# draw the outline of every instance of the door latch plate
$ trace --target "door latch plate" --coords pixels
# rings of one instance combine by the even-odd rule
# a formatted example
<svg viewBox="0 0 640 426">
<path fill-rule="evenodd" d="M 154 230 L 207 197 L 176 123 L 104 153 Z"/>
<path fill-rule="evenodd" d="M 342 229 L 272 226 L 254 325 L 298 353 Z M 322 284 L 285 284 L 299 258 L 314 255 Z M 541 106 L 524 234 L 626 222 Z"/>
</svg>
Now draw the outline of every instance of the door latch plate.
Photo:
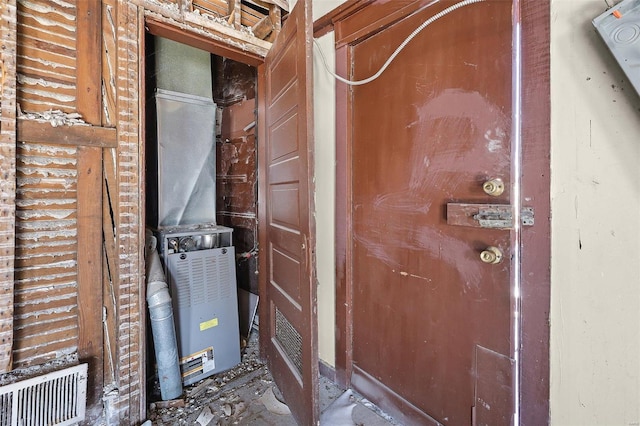
<svg viewBox="0 0 640 426">
<path fill-rule="evenodd" d="M 511 205 L 493 204 L 477 204 L 447 203 L 447 221 L 448 225 L 461 226 L 476 227 L 492 229 L 512 229 L 514 221 L 513 214 L 513 208 Z M 534 209 L 531 207 L 526 207 L 522 209 L 520 217 L 523 226 L 534 226 Z"/>
</svg>

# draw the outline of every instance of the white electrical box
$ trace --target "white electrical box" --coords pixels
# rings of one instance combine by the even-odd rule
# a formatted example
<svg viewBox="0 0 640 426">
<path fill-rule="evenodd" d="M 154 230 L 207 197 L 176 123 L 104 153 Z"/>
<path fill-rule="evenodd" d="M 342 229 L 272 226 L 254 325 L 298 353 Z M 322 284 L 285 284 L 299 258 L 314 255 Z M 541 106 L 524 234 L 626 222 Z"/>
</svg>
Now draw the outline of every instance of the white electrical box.
<svg viewBox="0 0 640 426">
<path fill-rule="evenodd" d="M 640 94 L 640 0 L 624 0 L 593 20 L 593 24 L 621 67 L 638 94 Z"/>
</svg>

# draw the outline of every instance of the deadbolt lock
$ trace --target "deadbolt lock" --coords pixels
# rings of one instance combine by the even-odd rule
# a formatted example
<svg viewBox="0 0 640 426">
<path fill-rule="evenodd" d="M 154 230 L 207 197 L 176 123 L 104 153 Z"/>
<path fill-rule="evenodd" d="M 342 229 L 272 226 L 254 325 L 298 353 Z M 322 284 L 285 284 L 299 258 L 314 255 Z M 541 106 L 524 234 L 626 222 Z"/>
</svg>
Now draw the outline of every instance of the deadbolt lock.
<svg viewBox="0 0 640 426">
<path fill-rule="evenodd" d="M 491 196 L 497 196 L 501 195 L 504 191 L 505 187 L 504 182 L 499 178 L 495 178 L 487 181 L 483 183 L 483 189 L 485 193 Z"/>
<path fill-rule="evenodd" d="M 501 262 L 503 258 L 503 253 L 499 248 L 491 246 L 481 252 L 480 257 L 483 262 L 489 264 L 497 264 Z"/>
</svg>

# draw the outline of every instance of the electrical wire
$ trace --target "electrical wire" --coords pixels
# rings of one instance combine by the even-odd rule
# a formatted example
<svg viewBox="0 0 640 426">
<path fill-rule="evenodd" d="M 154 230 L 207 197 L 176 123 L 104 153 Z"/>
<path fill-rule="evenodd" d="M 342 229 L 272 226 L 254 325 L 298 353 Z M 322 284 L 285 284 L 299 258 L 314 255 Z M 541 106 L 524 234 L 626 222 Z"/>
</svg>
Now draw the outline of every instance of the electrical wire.
<svg viewBox="0 0 640 426">
<path fill-rule="evenodd" d="M 362 80 L 354 81 L 346 79 L 338 75 L 331 70 L 328 65 L 326 59 L 322 50 L 315 38 L 313 41 L 320 54 L 322 60 L 327 72 L 339 81 L 352 86 L 356 86 L 366 84 L 376 79 L 384 72 L 399 53 L 405 48 L 407 44 L 423 30 L 432 23 L 454 11 L 462 7 L 485 1 L 487 0 L 464 0 L 445 9 L 428 19 L 419 26 L 400 44 L 383 65 L 375 74 L 368 78 Z"/>
</svg>

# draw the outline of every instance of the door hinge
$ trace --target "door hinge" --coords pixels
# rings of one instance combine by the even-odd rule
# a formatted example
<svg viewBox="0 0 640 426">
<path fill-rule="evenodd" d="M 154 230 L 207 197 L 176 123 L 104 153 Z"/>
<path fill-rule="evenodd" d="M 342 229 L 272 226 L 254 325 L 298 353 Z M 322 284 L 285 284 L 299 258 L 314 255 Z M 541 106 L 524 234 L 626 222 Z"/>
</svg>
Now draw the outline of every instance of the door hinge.
<svg viewBox="0 0 640 426">
<path fill-rule="evenodd" d="M 447 203 L 447 222 L 449 225 L 487 228 L 492 229 L 512 229 L 514 224 L 513 209 L 512 205 L 486 204 L 471 204 Z M 522 226 L 534 226 L 534 209 L 531 207 L 524 207 L 521 212 L 520 219 Z"/>
</svg>

